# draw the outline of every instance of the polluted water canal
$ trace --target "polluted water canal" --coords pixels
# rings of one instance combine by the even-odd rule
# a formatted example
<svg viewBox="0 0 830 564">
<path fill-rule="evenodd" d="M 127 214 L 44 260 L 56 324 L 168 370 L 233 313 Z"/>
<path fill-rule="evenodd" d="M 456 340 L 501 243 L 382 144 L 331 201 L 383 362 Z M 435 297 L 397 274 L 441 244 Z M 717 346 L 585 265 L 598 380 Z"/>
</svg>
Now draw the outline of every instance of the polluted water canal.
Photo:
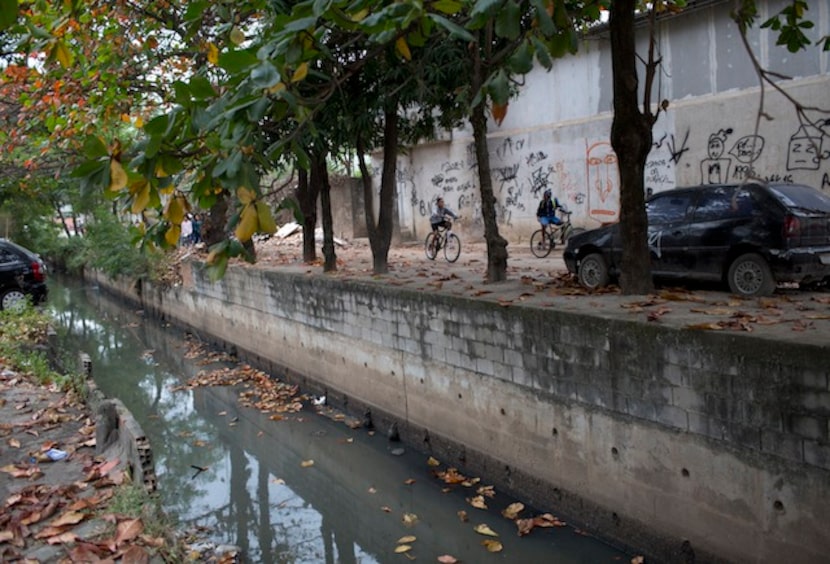
<svg viewBox="0 0 830 564">
<path fill-rule="evenodd" d="M 277 380 L 279 375 L 265 374 L 207 346 L 196 334 L 153 319 L 91 285 L 56 277 L 51 280 L 49 305 L 64 357 L 82 351 L 91 357 L 94 382 L 106 396 L 120 399 L 138 420 L 151 444 L 162 507 L 181 531 L 201 531 L 206 543 L 237 546 L 244 562 L 285 563 L 463 562 L 572 563 L 629 562 L 632 557 L 582 532 L 551 508 L 528 508 L 489 485 L 486 476 L 475 476 L 390 439 L 387 429 L 369 429 L 363 421 L 330 409 L 324 402 Z"/>
</svg>

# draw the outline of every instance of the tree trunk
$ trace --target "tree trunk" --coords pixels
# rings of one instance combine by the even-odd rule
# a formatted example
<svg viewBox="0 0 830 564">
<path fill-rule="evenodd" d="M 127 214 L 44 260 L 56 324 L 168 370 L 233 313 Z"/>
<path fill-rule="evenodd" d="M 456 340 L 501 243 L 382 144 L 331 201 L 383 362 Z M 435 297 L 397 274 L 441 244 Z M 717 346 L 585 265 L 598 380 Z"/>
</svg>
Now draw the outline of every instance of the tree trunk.
<svg viewBox="0 0 830 564">
<path fill-rule="evenodd" d="M 333 227 L 333 219 L 331 210 L 330 187 L 330 183 L 327 168 L 327 157 L 324 150 L 311 156 L 311 180 L 310 184 L 318 187 L 321 201 L 322 222 L 323 232 L 323 243 L 322 248 L 324 259 L 324 264 L 323 268 L 324 272 L 332 272 L 337 270 L 336 257 L 334 242 Z"/>
<path fill-rule="evenodd" d="M 368 236 L 373 257 L 373 273 L 378 274 L 388 273 L 388 253 L 393 235 L 397 186 L 396 176 L 397 154 L 399 135 L 398 98 L 387 101 L 384 111 L 383 166 L 381 177 L 380 202 L 377 223 L 375 220 L 373 187 L 368 169 L 365 162 L 365 147 L 360 136 L 357 140 L 358 160 L 362 178 L 364 198 L 364 209 Z"/>
<path fill-rule="evenodd" d="M 225 190 L 219 195 L 216 202 L 210 209 L 207 215 L 202 228 L 202 238 L 207 248 L 224 240 L 227 236 L 226 232 L 228 203 L 228 194 Z"/>
<path fill-rule="evenodd" d="M 638 106 L 638 89 L 637 62 L 635 46 L 635 14 L 636 0 L 615 0 L 611 6 L 609 25 L 611 40 L 613 83 L 614 115 L 611 133 L 611 144 L 617 156 L 620 178 L 620 226 L 622 249 L 622 258 L 620 284 L 623 294 L 636 295 L 651 293 L 654 288 L 650 266 L 650 256 L 648 247 L 647 220 L 644 203 L 644 176 L 645 164 L 652 145 L 652 117 L 641 112 Z"/>
<path fill-rule="evenodd" d="M 475 152 L 477 162 L 485 240 L 487 245 L 488 263 L 487 267 L 486 280 L 491 283 L 505 281 L 507 277 L 507 241 L 499 233 L 496 215 L 496 201 L 492 185 L 487 137 L 486 96 L 479 104 L 472 109 L 471 122 L 473 128 Z M 477 93 L 483 84 L 484 74 L 481 58 L 474 56 L 472 93 Z"/>
<path fill-rule="evenodd" d="M 298 172 L 298 182 L 297 186 L 296 197 L 303 215 L 303 262 L 310 263 L 316 261 L 316 243 L 315 239 L 316 221 L 316 207 L 319 188 L 309 181 L 309 173 L 304 169 L 300 168 Z"/>
</svg>

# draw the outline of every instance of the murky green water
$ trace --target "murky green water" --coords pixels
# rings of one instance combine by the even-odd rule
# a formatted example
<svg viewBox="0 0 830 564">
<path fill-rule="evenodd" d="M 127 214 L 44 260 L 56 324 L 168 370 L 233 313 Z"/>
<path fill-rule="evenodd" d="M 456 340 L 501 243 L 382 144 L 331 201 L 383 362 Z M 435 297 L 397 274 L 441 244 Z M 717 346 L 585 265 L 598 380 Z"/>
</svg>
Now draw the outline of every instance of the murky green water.
<svg viewBox="0 0 830 564">
<path fill-rule="evenodd" d="M 428 456 L 408 449 L 402 457 L 392 454 L 384 433 L 371 434 L 317 414 L 312 407 L 282 421 L 272 421 L 267 414 L 240 406 L 233 390 L 221 387 L 173 391 L 205 367 L 184 359 L 186 349 L 182 331 L 145 317 L 92 287 L 53 277 L 49 303 L 63 344 L 70 350 L 80 350 L 92 356 L 94 380 L 107 396 L 120 398 L 140 422 L 152 445 L 164 509 L 184 527 L 206 526 L 211 541 L 241 546 L 247 561 L 268 563 L 295 562 L 354 563 L 432 561 L 447 553 L 464 562 L 566 563 L 573 562 L 627 562 L 630 557 L 570 527 L 538 529 L 520 538 L 515 524 L 499 514 L 513 500 L 501 496 L 488 500 L 488 511 L 473 508 L 467 501 L 475 492 L 460 485 L 448 492 L 427 463 Z M 405 536 L 416 536 L 407 554 L 395 554 L 398 539 Z M 481 541 L 495 538 L 504 546 L 500 553 L 488 553 Z M 499 538 L 481 536 L 472 529 L 479 524 L 487 524 Z M 524 510 L 523 517 L 555 511 L 555 507 L 536 511 Z M 418 516 L 413 526 L 404 522 L 406 514 Z M 465 510 L 470 519 L 463 523 L 457 512 Z"/>
</svg>

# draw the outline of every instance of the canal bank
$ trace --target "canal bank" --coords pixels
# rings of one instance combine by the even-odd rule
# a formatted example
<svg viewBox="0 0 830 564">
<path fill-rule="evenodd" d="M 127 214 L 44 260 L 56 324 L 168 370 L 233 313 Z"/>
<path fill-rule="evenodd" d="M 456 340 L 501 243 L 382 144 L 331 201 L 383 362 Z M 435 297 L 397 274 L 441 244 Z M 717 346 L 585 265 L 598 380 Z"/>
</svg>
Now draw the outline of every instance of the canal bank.
<svg viewBox="0 0 830 564">
<path fill-rule="evenodd" d="M 453 276 L 444 271 L 445 280 L 422 280 L 423 289 L 410 289 L 388 277 L 320 276 L 312 270 L 231 267 L 222 281 L 211 284 L 200 262 L 186 263 L 181 285 L 167 290 L 149 285 L 99 283 L 140 304 L 145 311 L 182 324 L 233 349 L 273 373 L 281 372 L 357 414 L 369 410 L 378 427 L 395 421 L 403 438 L 444 460 L 461 464 L 496 480 L 496 485 L 542 506 L 574 515 L 602 534 L 629 545 L 648 547 L 653 557 L 670 562 L 696 555 L 699 560 L 763 561 L 778 558 L 806 562 L 823 560 L 830 542 L 826 528 L 830 510 L 822 500 L 829 494 L 827 433 L 830 408 L 826 344 L 813 332 L 782 334 L 780 338 L 692 329 L 692 317 L 681 326 L 631 318 L 631 307 L 649 308 L 644 302 L 606 312 L 598 304 L 603 296 L 582 297 L 581 311 L 572 300 L 557 307 L 549 295 L 539 304 L 527 299 L 496 297 L 498 286 L 482 292 L 452 290 Z M 822 311 L 799 316 L 822 324 Z"/>
</svg>

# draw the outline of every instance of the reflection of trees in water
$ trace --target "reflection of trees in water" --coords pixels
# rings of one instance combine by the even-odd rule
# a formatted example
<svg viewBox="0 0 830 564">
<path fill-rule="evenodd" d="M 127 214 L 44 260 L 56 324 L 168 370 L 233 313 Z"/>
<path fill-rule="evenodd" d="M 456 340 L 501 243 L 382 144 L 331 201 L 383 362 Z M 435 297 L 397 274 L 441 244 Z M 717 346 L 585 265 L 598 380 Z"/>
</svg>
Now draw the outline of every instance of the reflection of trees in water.
<svg viewBox="0 0 830 564">
<path fill-rule="evenodd" d="M 213 528 L 212 536 L 237 544 L 252 560 L 266 564 L 296 561 L 303 558 L 348 564 L 356 562 L 352 537 L 335 535 L 329 522 L 323 519 L 318 537 L 309 523 L 319 521 L 319 514 L 293 494 L 290 500 L 299 502 L 276 509 L 287 512 L 273 523 L 269 481 L 271 476 L 266 466 L 257 463 L 256 502 L 248 487 L 252 474 L 250 459 L 241 446 L 231 441 L 223 442 L 216 429 L 193 405 L 204 404 L 206 389 L 190 391 L 171 391 L 204 368 L 184 359 L 184 342 L 179 331 L 160 328 L 155 321 L 146 322 L 140 314 L 121 302 L 97 291 L 88 291 L 65 279 L 50 297 L 50 307 L 66 358 L 73 361 L 79 351 L 90 355 L 96 384 L 106 396 L 119 398 L 134 415 L 151 441 L 160 487 L 167 512 L 182 516 L 180 526 L 201 525 Z M 205 506 L 200 513 L 197 503 L 208 495 L 208 485 L 219 481 L 218 471 L 226 454 L 231 468 L 227 503 L 218 508 Z M 191 463 L 207 468 L 196 481 Z M 205 442 L 205 446 L 195 446 L 196 440 Z M 325 556 L 317 553 L 322 544 Z"/>
<path fill-rule="evenodd" d="M 205 490 L 197 486 L 205 481 L 192 481 L 191 461 L 198 460 L 200 466 L 211 467 L 222 458 L 222 450 L 194 446 L 193 441 L 201 440 L 208 444 L 213 442 L 212 427 L 193 411 L 190 392 L 171 392 L 169 388 L 183 383 L 185 377 L 170 373 L 164 366 L 183 366 L 181 339 L 151 323 L 145 323 L 141 316 L 124 305 L 98 292 L 91 291 L 83 295 L 85 289 L 69 281 L 61 281 L 61 288 L 50 295 L 50 309 L 56 322 L 59 341 L 67 351 L 66 357 L 84 351 L 90 356 L 96 384 L 106 396 L 120 399 L 139 421 L 152 446 L 156 470 L 162 482 L 161 492 L 169 504 L 184 514 L 191 506 L 194 499 L 205 494 Z"/>
</svg>

